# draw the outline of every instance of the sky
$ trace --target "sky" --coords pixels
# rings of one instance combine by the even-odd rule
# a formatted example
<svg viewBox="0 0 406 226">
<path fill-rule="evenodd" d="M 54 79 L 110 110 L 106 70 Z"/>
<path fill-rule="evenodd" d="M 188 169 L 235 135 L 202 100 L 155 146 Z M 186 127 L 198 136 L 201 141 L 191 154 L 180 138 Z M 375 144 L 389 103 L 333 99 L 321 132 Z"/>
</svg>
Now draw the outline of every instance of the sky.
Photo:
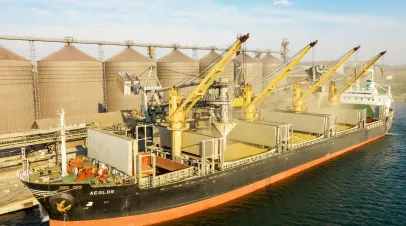
<svg viewBox="0 0 406 226">
<path fill-rule="evenodd" d="M 291 56 L 314 40 L 319 40 L 317 46 L 306 56 L 305 60 L 335 60 L 357 45 L 361 45 L 361 50 L 350 60 L 368 60 L 383 50 L 388 51 L 380 63 L 389 64 L 406 64 L 406 29 L 404 25 L 406 21 L 406 1 L 398 0 L 249 0 L 113 0 L 0 0 L 0 35 L 30 36 L 62 38 L 69 35 L 77 39 L 120 41 L 130 40 L 141 43 L 179 44 L 192 45 L 226 47 L 234 42 L 237 34 L 250 33 L 246 48 L 279 50 L 281 41 L 287 37 Z M 29 57 L 28 42 L 0 40 L 0 44 L 24 56 Z M 61 48 L 64 44 L 52 43 L 36 43 L 37 60 Z M 81 49 L 97 58 L 97 45 L 76 45 Z M 118 52 L 123 47 L 105 47 L 106 58 Z M 171 50 L 158 50 L 158 58 Z M 140 52 L 146 54 L 146 49 L 137 48 Z M 203 56 L 205 52 L 199 52 L 199 57 Z M 185 52 L 191 55 L 190 50 Z"/>
</svg>

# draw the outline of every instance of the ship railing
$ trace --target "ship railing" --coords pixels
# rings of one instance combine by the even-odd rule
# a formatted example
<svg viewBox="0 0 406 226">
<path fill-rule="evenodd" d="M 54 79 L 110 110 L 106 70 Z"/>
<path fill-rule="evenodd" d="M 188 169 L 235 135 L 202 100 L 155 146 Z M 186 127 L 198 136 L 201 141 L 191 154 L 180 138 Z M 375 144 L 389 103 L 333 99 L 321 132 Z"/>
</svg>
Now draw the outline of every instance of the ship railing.
<svg viewBox="0 0 406 226">
<path fill-rule="evenodd" d="M 368 123 L 367 124 L 367 129 L 371 129 L 382 125 L 383 123 L 384 125 L 383 121 L 379 120 L 379 121 Z"/>
<path fill-rule="evenodd" d="M 293 149 L 295 149 L 299 148 L 313 144 L 323 141 L 325 138 L 322 136 L 320 137 L 299 143 L 293 144 Z"/>
<path fill-rule="evenodd" d="M 223 170 L 225 170 L 237 167 L 243 165 L 258 161 L 260 161 L 270 157 L 273 156 L 277 155 L 279 153 L 275 150 L 277 149 L 272 149 L 267 152 L 263 153 L 253 156 L 244 158 L 239 160 L 233 161 L 224 162 L 223 165 Z"/>
<path fill-rule="evenodd" d="M 204 176 L 205 175 L 215 172 L 216 168 L 223 170 L 224 154 L 224 138 L 217 138 L 213 139 L 203 140 L 199 143 L 199 148 L 200 160 L 198 163 L 198 175 Z M 211 147 L 211 151 L 210 149 L 209 147 Z"/>
<path fill-rule="evenodd" d="M 160 186 L 177 182 L 193 176 L 194 176 L 197 169 L 196 167 L 190 167 L 188 168 L 172 172 L 157 176 L 154 178 L 151 176 L 145 177 L 138 180 L 139 182 L 139 187 L 142 188 L 146 188 Z M 154 186 L 152 185 L 155 184 Z M 154 179 L 154 183 L 153 182 Z"/>
<path fill-rule="evenodd" d="M 0 149 L 13 148 L 24 146 L 39 144 L 49 142 L 53 142 L 60 138 L 58 137 L 61 136 L 57 133 L 52 131 L 52 132 L 47 133 L 41 132 L 43 133 L 29 133 L 26 135 L 21 135 L 13 137 L 10 137 L 0 138 Z M 85 129 L 79 129 L 77 130 L 70 130 L 66 135 L 66 139 L 71 139 L 82 138 L 87 136 L 87 130 Z"/>
<path fill-rule="evenodd" d="M 138 183 L 140 188 L 148 188 L 152 186 L 152 182 L 150 177 L 146 177 L 144 178 L 138 179 Z"/>
<path fill-rule="evenodd" d="M 336 136 L 340 136 L 340 135 L 352 133 L 358 130 L 358 127 L 355 127 L 347 129 L 340 131 L 336 132 Z"/>
<path fill-rule="evenodd" d="M 153 154 L 162 158 L 168 159 L 167 158 L 167 157 L 169 154 L 169 153 L 165 151 L 161 148 L 154 146 L 148 146 L 146 152 L 147 152 L 151 154 Z"/>
</svg>

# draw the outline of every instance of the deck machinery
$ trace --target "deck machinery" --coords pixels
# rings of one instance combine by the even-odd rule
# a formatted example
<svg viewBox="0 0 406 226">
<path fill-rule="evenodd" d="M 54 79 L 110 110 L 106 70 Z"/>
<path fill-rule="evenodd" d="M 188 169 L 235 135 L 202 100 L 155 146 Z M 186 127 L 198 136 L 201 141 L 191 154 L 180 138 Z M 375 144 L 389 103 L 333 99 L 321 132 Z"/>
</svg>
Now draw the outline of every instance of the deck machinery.
<svg viewBox="0 0 406 226">
<path fill-rule="evenodd" d="M 149 225 L 177 218 L 210 208 L 239 197 L 299 172 L 385 135 L 391 127 L 393 111 L 389 110 L 385 117 L 374 118 L 374 122 L 367 122 L 365 117 L 353 113 L 345 119 L 353 126 L 340 131 L 335 130 L 337 123 L 333 119 L 335 115 L 320 113 L 300 113 L 281 111 L 267 111 L 257 112 L 256 106 L 270 93 L 277 88 L 277 84 L 291 69 L 317 42 L 312 42 L 290 59 L 280 73 L 258 96 L 254 96 L 249 84 L 242 84 L 243 96 L 237 96 L 232 91 L 237 85 L 224 80 L 215 81 L 224 67 L 239 50 L 244 42 L 249 38 L 249 34 L 238 37 L 236 42 L 227 49 L 222 58 L 196 86 L 193 91 L 185 100 L 179 94 L 179 87 L 144 89 L 144 100 L 155 97 L 155 104 L 153 108 L 144 105 L 144 116 L 121 134 L 111 131 L 105 131 L 98 129 L 88 129 L 88 156 L 68 159 L 66 167 L 62 165 L 34 171 L 24 170 L 18 173 L 19 178 L 31 191 L 49 215 L 51 225 Z M 169 90 L 169 104 L 160 103 L 157 92 Z M 242 110 L 241 116 L 232 110 Z M 160 117 L 150 117 L 159 111 Z M 67 176 L 62 174 L 66 170 Z"/>
</svg>

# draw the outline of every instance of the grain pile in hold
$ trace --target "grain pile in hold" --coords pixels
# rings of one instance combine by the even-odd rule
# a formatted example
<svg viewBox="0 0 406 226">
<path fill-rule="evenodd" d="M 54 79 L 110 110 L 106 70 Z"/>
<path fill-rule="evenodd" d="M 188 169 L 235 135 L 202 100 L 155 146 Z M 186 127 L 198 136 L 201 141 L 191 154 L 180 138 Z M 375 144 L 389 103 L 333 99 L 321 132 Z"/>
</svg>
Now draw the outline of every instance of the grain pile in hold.
<svg viewBox="0 0 406 226">
<path fill-rule="evenodd" d="M 141 54 L 132 48 L 126 48 L 110 58 L 105 62 L 105 66 L 107 82 L 107 109 L 109 112 L 121 110 L 128 110 L 133 109 L 140 110 L 142 90 L 139 95 L 134 95 L 124 96 L 117 83 L 117 77 L 119 72 L 132 72 L 139 77 L 141 81 L 141 85 L 145 85 L 145 81 L 150 71 L 151 66 L 153 66 L 153 71 L 151 74 L 149 81 L 147 85 L 151 86 L 155 86 L 157 83 L 154 73 L 156 73 L 156 62 L 149 58 Z"/>
<path fill-rule="evenodd" d="M 210 52 L 207 54 L 199 60 L 199 66 L 200 74 L 202 77 L 206 76 L 213 67 L 213 66 L 219 62 L 222 58 L 218 53 L 214 52 Z M 228 79 L 229 83 L 234 81 L 234 64 L 231 62 L 229 62 L 220 74 L 217 80 L 218 82 L 220 78 Z"/>
<path fill-rule="evenodd" d="M 239 74 L 242 68 L 242 70 L 241 77 L 244 73 L 246 77 L 246 82 L 252 85 L 253 87 L 254 93 L 257 94 L 262 90 L 262 64 L 261 62 L 246 54 L 240 53 L 242 54 L 240 54 L 234 58 L 235 76 L 236 80 L 240 75 Z"/>
<path fill-rule="evenodd" d="M 0 46 L 0 101 L 1 105 L 0 118 L 0 132 L 9 132 L 19 130 L 29 129 L 34 121 L 34 108 L 33 85 L 33 76 L 31 64 L 27 59 L 12 52 L 4 47 Z"/>
<path fill-rule="evenodd" d="M 102 65 L 101 63 L 75 47 L 67 44 L 66 46 L 52 54 L 38 61 L 39 87 L 41 110 L 41 118 L 52 118 L 57 117 L 56 111 L 62 108 L 64 108 L 68 116 L 87 115 L 103 112 L 103 88 Z"/>
<path fill-rule="evenodd" d="M 178 50 L 174 50 L 169 53 L 160 59 L 157 63 L 158 78 L 161 83 L 163 87 L 169 87 L 181 84 L 186 81 L 190 82 L 191 81 L 200 82 L 201 80 L 196 78 L 199 74 L 199 63 Z M 185 98 L 195 87 L 191 87 L 189 88 L 184 88 L 180 89 L 180 94 Z M 168 101 L 168 92 L 165 92 L 164 99 Z"/>
</svg>

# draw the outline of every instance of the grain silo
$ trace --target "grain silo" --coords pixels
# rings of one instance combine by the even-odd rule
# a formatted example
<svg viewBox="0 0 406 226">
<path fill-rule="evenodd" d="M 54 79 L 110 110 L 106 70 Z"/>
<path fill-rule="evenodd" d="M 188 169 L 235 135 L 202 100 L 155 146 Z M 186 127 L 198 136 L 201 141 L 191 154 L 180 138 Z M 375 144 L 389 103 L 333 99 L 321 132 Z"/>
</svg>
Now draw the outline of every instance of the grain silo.
<svg viewBox="0 0 406 226">
<path fill-rule="evenodd" d="M 250 56 L 244 53 L 240 54 L 234 58 L 235 76 L 235 77 L 237 81 L 239 75 L 245 75 L 247 83 L 252 85 L 253 87 L 254 93 L 257 94 L 262 90 L 262 62 L 258 61 Z"/>
<path fill-rule="evenodd" d="M 161 83 L 162 87 L 168 87 L 177 85 L 182 84 L 186 81 L 189 82 L 193 81 L 198 82 L 201 80 L 194 78 L 199 75 L 199 63 L 181 52 L 177 50 L 173 50 L 168 54 L 161 58 L 157 63 L 158 78 Z M 193 86 L 188 88 L 184 88 L 180 90 L 181 95 L 185 97 L 195 88 Z M 164 99 L 168 101 L 168 92 L 165 92 Z"/>
<path fill-rule="evenodd" d="M 0 47 L 0 102 L 1 106 L 0 117 L 0 132 L 7 132 L 19 130 L 29 129 L 34 121 L 34 108 L 33 85 L 32 69 L 30 61 L 16 54 L 1 46 Z"/>
<path fill-rule="evenodd" d="M 218 53 L 214 52 L 209 52 L 209 53 L 199 60 L 199 66 L 200 74 L 202 77 L 206 76 L 215 64 L 219 62 L 222 58 Z M 229 83 L 234 81 L 234 64 L 230 61 L 226 66 L 223 71 L 219 76 L 218 78 L 223 78 L 228 79 Z"/>
<path fill-rule="evenodd" d="M 52 118 L 57 117 L 56 111 L 63 107 L 69 116 L 87 115 L 96 113 L 103 112 L 103 87 L 102 64 L 95 59 L 71 45 L 66 46 L 46 57 L 38 61 L 39 91 L 41 115 L 42 118 Z"/>
<path fill-rule="evenodd" d="M 141 100 L 142 95 L 134 95 L 124 96 L 117 84 L 117 77 L 119 72 L 132 72 L 138 76 L 141 81 L 141 84 L 144 85 L 147 77 L 150 71 L 150 67 L 153 66 L 153 72 L 150 76 L 148 83 L 151 87 L 156 85 L 156 78 L 153 73 L 156 73 L 156 62 L 134 50 L 133 48 L 126 48 L 112 57 L 106 60 L 105 65 L 106 76 L 107 82 L 107 110 L 110 112 L 114 111 L 123 110 L 135 109 L 140 110 Z"/>
<path fill-rule="evenodd" d="M 265 55 L 260 61 L 260 62 L 262 62 L 263 71 L 262 69 L 263 87 L 264 87 L 270 83 L 275 77 L 278 73 L 277 70 L 275 73 L 275 69 L 279 67 L 281 65 L 282 61 L 274 56 L 270 54 Z M 286 84 L 285 79 L 282 81 L 281 81 L 280 85 Z"/>
</svg>

